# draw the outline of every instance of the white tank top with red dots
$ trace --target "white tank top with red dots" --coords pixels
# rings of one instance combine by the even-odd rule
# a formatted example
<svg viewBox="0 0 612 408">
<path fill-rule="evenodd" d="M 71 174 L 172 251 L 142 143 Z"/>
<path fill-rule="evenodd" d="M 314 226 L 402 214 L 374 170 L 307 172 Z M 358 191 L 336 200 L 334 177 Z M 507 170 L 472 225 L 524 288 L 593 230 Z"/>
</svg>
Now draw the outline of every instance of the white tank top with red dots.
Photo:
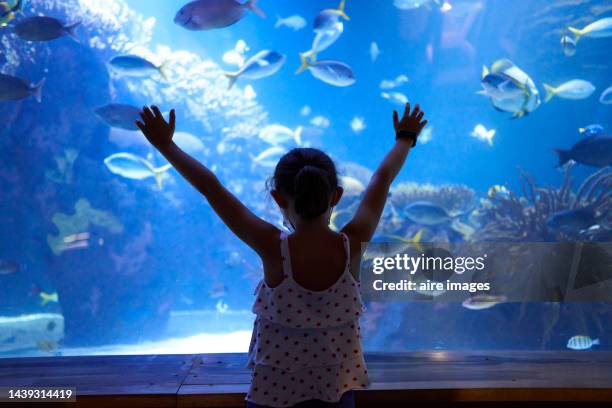
<svg viewBox="0 0 612 408">
<path fill-rule="evenodd" d="M 248 367 L 253 369 L 252 380 L 246 399 L 257 404 L 278 407 L 290 406 L 304 400 L 315 399 L 336 403 L 344 392 L 353 389 L 366 388 L 369 383 L 360 340 L 359 318 L 365 309 L 360 296 L 359 285 L 350 272 L 350 254 L 348 237 L 342 233 L 346 259 L 344 271 L 337 281 L 328 289 L 321 291 L 311 291 L 301 286 L 293 279 L 287 235 L 282 231 L 280 241 L 284 280 L 277 286 L 270 289 L 262 279 L 255 292 L 256 298 L 252 310 L 256 315 L 252 337 L 249 349 Z"/>
</svg>

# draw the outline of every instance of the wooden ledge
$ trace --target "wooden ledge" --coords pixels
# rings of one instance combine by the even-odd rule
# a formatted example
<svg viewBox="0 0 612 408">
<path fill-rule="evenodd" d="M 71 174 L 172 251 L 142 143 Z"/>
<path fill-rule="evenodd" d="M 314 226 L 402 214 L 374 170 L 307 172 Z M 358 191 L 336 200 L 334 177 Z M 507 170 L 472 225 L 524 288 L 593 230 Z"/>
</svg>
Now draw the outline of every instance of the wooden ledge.
<svg viewBox="0 0 612 408">
<path fill-rule="evenodd" d="M 408 401 L 413 408 L 422 405 L 430 407 L 463 406 L 528 406 L 612 406 L 612 352 L 557 352 L 501 351 L 481 352 L 447 351 L 425 351 L 409 353 L 367 353 L 366 358 L 372 383 L 371 389 L 356 393 L 358 407 L 384 407 L 405 406 Z M 73 386 L 77 388 L 77 403 L 66 406 L 120 407 L 245 407 L 244 396 L 250 380 L 250 372 L 245 368 L 246 354 L 201 354 L 194 355 L 100 356 L 0 359 L 0 386 Z"/>
</svg>

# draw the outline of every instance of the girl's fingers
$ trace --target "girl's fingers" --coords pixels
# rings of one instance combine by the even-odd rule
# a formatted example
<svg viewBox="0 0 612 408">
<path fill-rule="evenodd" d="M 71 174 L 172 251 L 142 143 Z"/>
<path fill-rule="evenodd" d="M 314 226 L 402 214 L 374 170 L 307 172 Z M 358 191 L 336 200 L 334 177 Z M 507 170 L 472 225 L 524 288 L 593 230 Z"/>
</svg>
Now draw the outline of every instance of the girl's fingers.
<svg viewBox="0 0 612 408">
<path fill-rule="evenodd" d="M 420 121 L 423 117 L 424 116 L 424 112 L 422 111 L 417 115 L 416 119 Z"/>
<path fill-rule="evenodd" d="M 158 107 L 154 105 L 153 104 L 152 109 L 155 115 L 155 118 L 159 120 L 160 118 L 163 119 L 163 117 Z"/>
<path fill-rule="evenodd" d="M 172 109 L 170 113 L 170 126 L 173 131 L 175 129 L 175 125 L 176 119 L 175 109 Z"/>
<path fill-rule="evenodd" d="M 135 121 L 136 126 L 144 133 L 145 131 L 145 126 L 142 122 L 138 121 Z"/>
<path fill-rule="evenodd" d="M 426 125 L 427 125 L 428 121 L 426 120 L 420 123 L 420 124 L 423 129 Z"/>
<path fill-rule="evenodd" d="M 399 121 L 398 112 L 394 110 L 393 113 L 393 119 L 394 127 L 397 128 Z"/>
<path fill-rule="evenodd" d="M 405 110 L 403 116 L 405 117 L 410 116 L 410 104 L 408 101 L 405 106 Z"/>
<path fill-rule="evenodd" d="M 416 118 L 420 111 L 420 106 L 421 105 L 417 104 L 414 109 L 414 111 L 413 111 L 411 116 L 414 118 Z"/>
<path fill-rule="evenodd" d="M 143 109 L 144 116 L 145 122 L 148 120 L 153 121 L 155 118 L 153 114 L 149 108 L 145 106 Z"/>
<path fill-rule="evenodd" d="M 140 116 L 143 122 L 141 123 L 145 123 L 147 122 L 147 118 L 145 112 L 143 111 L 139 113 Z"/>
</svg>

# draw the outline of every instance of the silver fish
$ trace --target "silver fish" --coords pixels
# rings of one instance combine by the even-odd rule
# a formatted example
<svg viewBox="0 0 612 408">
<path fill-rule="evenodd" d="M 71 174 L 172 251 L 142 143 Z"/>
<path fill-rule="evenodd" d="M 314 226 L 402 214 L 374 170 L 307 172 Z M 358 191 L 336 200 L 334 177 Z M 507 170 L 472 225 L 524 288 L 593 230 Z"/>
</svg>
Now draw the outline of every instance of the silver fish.
<svg viewBox="0 0 612 408">
<path fill-rule="evenodd" d="M 293 29 L 294 31 L 298 31 L 302 29 L 307 25 L 306 20 L 302 16 L 298 15 L 292 15 L 288 17 L 284 18 L 277 15 L 277 20 L 274 28 L 284 27 L 283 26 Z"/>
<path fill-rule="evenodd" d="M 44 78 L 37 84 L 31 85 L 20 78 L 8 75 L 0 74 L 0 100 L 17 100 L 26 98 L 30 96 L 34 97 L 39 104 L 42 99 L 42 89 L 45 82 Z"/>
<path fill-rule="evenodd" d="M 238 78 L 255 79 L 259 79 L 273 75 L 282 67 L 286 60 L 285 56 L 275 51 L 267 50 L 263 50 L 247 60 L 238 72 L 232 73 L 223 73 L 229 80 L 229 89 L 231 89 Z"/>
<path fill-rule="evenodd" d="M 356 81 L 353 71 L 348 65 L 338 61 L 321 61 L 313 62 L 308 60 L 304 54 L 300 54 L 302 64 L 296 73 L 300 73 L 305 70 L 308 69 L 314 77 L 328 84 L 339 87 L 344 87 L 353 85 Z"/>
<path fill-rule="evenodd" d="M 121 76 L 130 77 L 148 77 L 158 72 L 163 78 L 167 80 L 167 63 L 157 66 L 151 62 L 141 57 L 134 55 L 121 55 L 123 56 L 118 56 L 111 59 L 108 64 L 109 68 L 115 73 Z"/>
<path fill-rule="evenodd" d="M 139 130 L 135 122 L 141 119 L 140 114 L 140 109 L 130 105 L 120 104 L 109 104 L 95 110 L 95 113 L 105 122 L 110 126 L 127 130 Z"/>
<path fill-rule="evenodd" d="M 142 180 L 150 177 L 154 177 L 159 188 L 162 189 L 162 180 L 163 174 L 169 170 L 172 166 L 171 164 L 167 164 L 156 169 L 150 162 L 143 158 L 129 153 L 122 153 L 124 152 L 114 154 L 104 159 L 104 163 L 111 172 L 125 178 L 136 180 Z"/>
</svg>

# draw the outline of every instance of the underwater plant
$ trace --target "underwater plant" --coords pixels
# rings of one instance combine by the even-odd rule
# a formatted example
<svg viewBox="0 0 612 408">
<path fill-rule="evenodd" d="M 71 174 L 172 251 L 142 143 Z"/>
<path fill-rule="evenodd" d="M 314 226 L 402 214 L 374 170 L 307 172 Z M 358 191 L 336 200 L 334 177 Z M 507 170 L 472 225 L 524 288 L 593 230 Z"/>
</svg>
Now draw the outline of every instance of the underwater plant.
<svg viewBox="0 0 612 408">
<path fill-rule="evenodd" d="M 425 234 L 422 240 L 441 242 L 463 240 L 467 239 L 473 232 L 473 228 L 469 225 L 453 218 L 468 214 L 474 208 L 476 195 L 474 190 L 464 185 L 454 185 L 446 184 L 442 185 L 422 184 L 411 182 L 404 182 L 391 189 L 391 195 L 380 223 L 379 230 L 382 234 L 389 234 L 412 238 L 424 227 Z M 433 208 L 439 208 L 439 212 L 448 214 L 448 222 L 444 222 L 434 226 L 424 226 L 414 222 L 406 216 L 406 210 L 414 203 L 426 203 Z"/>
<path fill-rule="evenodd" d="M 72 244 L 80 240 L 78 234 L 84 234 L 91 225 L 107 228 L 113 234 L 121 233 L 123 230 L 123 226 L 119 220 L 111 214 L 111 213 L 93 208 L 87 199 L 81 198 L 74 204 L 75 212 L 72 216 L 60 212 L 53 214 L 52 221 L 58 231 L 57 235 L 47 234 L 47 242 L 52 251 L 55 255 L 59 255 L 65 250 L 70 248 Z"/>
<path fill-rule="evenodd" d="M 522 192 L 524 196 L 520 197 L 510 190 L 505 194 L 490 194 L 488 198 L 482 201 L 481 206 L 472 216 L 481 226 L 473 238 L 476 241 L 539 242 L 567 241 L 578 238 L 591 241 L 597 241 L 609 236 L 612 225 L 612 168 L 603 168 L 586 178 L 573 194 L 571 187 L 573 182 L 570 176 L 573 165 L 569 164 L 564 170 L 563 180 L 559 188 L 538 186 L 532 176 L 520 169 Z"/>
</svg>

